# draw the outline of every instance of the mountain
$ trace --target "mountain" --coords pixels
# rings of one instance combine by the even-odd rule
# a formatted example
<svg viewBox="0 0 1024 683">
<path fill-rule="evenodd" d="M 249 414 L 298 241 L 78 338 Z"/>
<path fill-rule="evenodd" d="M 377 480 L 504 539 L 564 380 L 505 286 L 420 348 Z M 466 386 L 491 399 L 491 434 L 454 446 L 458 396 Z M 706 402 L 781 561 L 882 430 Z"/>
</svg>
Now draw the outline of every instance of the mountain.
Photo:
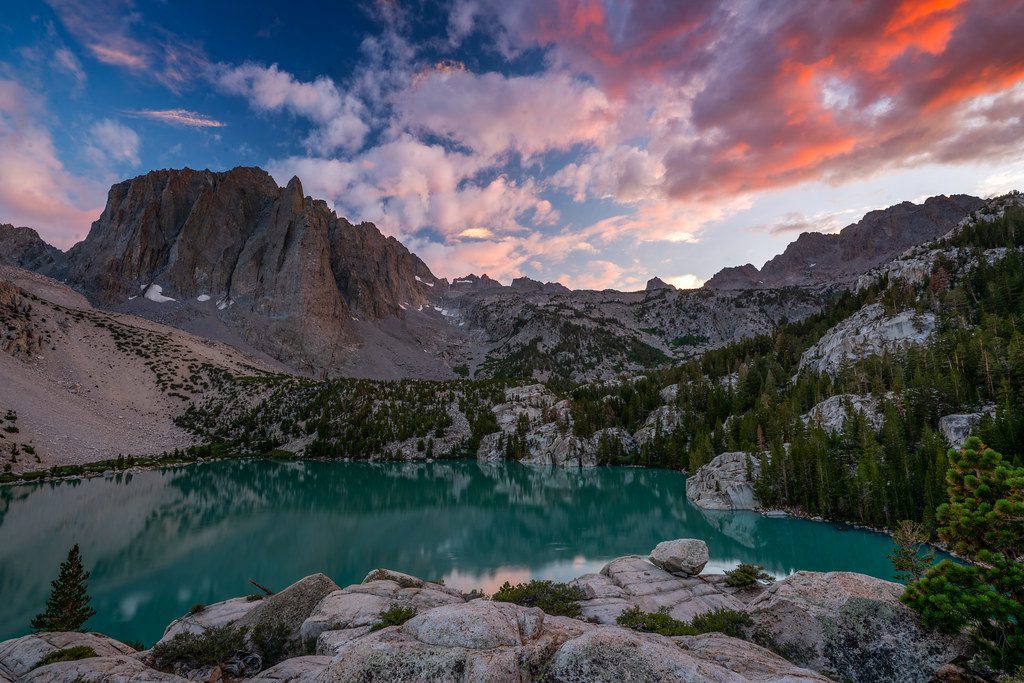
<svg viewBox="0 0 1024 683">
<path fill-rule="evenodd" d="M 204 319 L 207 330 L 220 324 L 239 334 L 245 342 L 305 372 L 331 372 L 352 355 L 361 340 L 352 323 L 358 319 L 378 320 L 401 313 L 403 307 L 422 305 L 435 278 L 426 265 L 396 240 L 384 237 L 371 223 L 354 225 L 332 212 L 324 201 L 305 197 L 298 177 L 281 189 L 263 169 L 239 167 L 226 172 L 187 169 L 155 171 L 117 184 L 110 189 L 105 209 L 84 240 L 68 251 L 63 266 L 36 269 L 61 275 L 98 305 L 132 311 L 128 303 L 141 295 L 151 304 L 137 304 L 139 314 L 161 318 L 152 305 L 176 302 L 177 318 Z"/>
<path fill-rule="evenodd" d="M 942 235 L 982 202 L 966 195 L 931 198 L 919 206 L 908 202 L 871 213 L 834 236 L 807 232 L 760 270 L 751 265 L 721 270 L 702 290 L 679 290 L 655 277 L 639 292 L 569 290 L 564 285 L 519 277 L 507 287 L 484 274 L 444 281 L 394 238 L 383 236 L 372 223 L 353 224 L 332 212 L 325 202 L 305 196 L 298 177 L 282 188 L 263 169 L 242 167 L 223 172 L 186 169 L 156 171 L 113 185 L 103 212 L 83 241 L 62 254 L 29 229 L 0 226 L 0 260 L 61 279 L 101 308 L 146 318 L 234 346 L 247 353 L 265 353 L 303 375 L 378 378 L 522 377 L 575 382 L 609 378 L 678 362 L 740 339 L 772 332 L 784 321 L 798 321 L 819 311 L 837 287 L 852 285 L 858 276 L 912 246 Z"/>
<path fill-rule="evenodd" d="M 825 284 L 851 285 L 860 274 L 896 257 L 908 248 L 941 237 L 971 213 L 984 206 L 984 200 L 968 195 L 941 196 L 928 198 L 923 204 L 904 202 L 885 209 L 868 212 L 860 221 L 844 228 L 836 235 L 805 231 L 779 255 L 771 259 L 759 270 L 751 264 L 722 269 L 703 285 L 710 289 L 743 289 L 791 286 L 815 286 Z"/>
</svg>

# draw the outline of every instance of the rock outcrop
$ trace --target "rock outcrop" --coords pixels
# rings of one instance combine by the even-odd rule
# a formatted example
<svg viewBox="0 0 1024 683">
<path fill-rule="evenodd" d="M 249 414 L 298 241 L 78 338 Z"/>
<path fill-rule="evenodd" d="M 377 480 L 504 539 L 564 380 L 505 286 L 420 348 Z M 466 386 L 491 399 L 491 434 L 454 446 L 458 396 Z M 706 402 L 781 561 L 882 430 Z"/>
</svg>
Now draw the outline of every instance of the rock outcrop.
<svg viewBox="0 0 1024 683">
<path fill-rule="evenodd" d="M 984 200 L 967 195 L 940 196 L 928 199 L 921 205 L 904 202 L 882 210 L 870 211 L 859 221 L 844 228 L 836 235 L 805 231 L 779 255 L 768 261 L 760 270 L 750 264 L 724 269 L 705 283 L 705 288 L 718 289 L 774 288 L 787 286 L 852 285 L 862 273 L 880 264 L 895 258 L 908 248 L 943 236 L 968 215 L 984 205 Z"/>
<path fill-rule="evenodd" d="M 960 448 L 978 427 L 985 416 L 995 416 L 995 405 L 990 405 L 977 412 L 960 414 L 954 414 L 941 417 L 938 422 L 938 429 L 951 448 Z"/>
<path fill-rule="evenodd" d="M 760 473 L 760 461 L 755 457 L 742 452 L 721 453 L 686 479 L 686 494 L 689 500 L 700 507 L 713 510 L 730 510 L 757 509 L 760 505 L 752 485 Z"/>
<path fill-rule="evenodd" d="M 927 683 L 941 666 L 971 653 L 967 637 L 947 637 L 925 629 L 914 612 L 899 601 L 904 589 L 902 585 L 857 574 L 841 572 L 821 573 L 801 571 L 775 583 L 749 604 L 747 611 L 754 623 L 751 631 L 756 641 L 786 655 L 789 660 L 838 679 L 854 682 L 898 681 Z"/>
<path fill-rule="evenodd" d="M 804 423 L 817 425 L 830 432 L 838 432 L 842 430 L 846 420 L 856 414 L 862 414 L 873 429 L 877 430 L 881 428 L 884 419 L 878 410 L 878 401 L 873 395 L 843 394 L 838 394 L 822 401 L 817 404 L 801 417 Z"/>
<path fill-rule="evenodd" d="M 655 612 L 664 609 L 674 618 L 686 621 L 700 614 L 717 609 L 743 610 L 742 594 L 712 577 L 676 575 L 639 556 L 626 556 L 611 561 L 597 574 L 588 574 L 574 580 L 572 584 L 579 588 L 588 598 L 580 603 L 583 616 L 598 623 L 613 624 L 623 611 L 635 607 L 647 612 Z"/>
<path fill-rule="evenodd" d="M 913 310 L 904 310 L 889 316 L 881 303 L 873 303 L 864 307 L 826 332 L 817 342 L 802 354 L 798 367 L 835 376 L 843 366 L 871 356 L 895 352 L 908 347 L 926 343 L 935 329 L 936 323 L 935 315 L 929 311 L 919 313 Z"/>
<path fill-rule="evenodd" d="M 26 227 L 18 227 L 8 224 L 0 224 L 0 264 L 18 267 L 58 277 L 65 268 L 65 258 L 63 252 L 43 241 L 36 230 Z"/>
</svg>

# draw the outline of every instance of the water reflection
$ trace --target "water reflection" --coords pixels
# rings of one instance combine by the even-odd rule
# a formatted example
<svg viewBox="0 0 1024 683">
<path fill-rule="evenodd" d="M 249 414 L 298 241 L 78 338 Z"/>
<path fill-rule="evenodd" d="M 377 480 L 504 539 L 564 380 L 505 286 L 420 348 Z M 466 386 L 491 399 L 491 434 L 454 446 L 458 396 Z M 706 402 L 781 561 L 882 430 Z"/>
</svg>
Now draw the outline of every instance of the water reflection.
<svg viewBox="0 0 1024 683">
<path fill-rule="evenodd" d="M 98 614 L 89 626 L 117 637 L 154 641 L 166 623 L 198 601 L 206 603 L 249 592 L 248 578 L 279 588 L 307 574 L 322 570 L 343 585 L 360 580 L 369 570 L 383 565 L 467 589 L 495 590 L 505 579 L 514 582 L 533 577 L 565 579 L 600 569 L 604 562 L 619 555 L 646 552 L 662 539 L 702 537 L 710 547 L 713 568 L 730 568 L 740 561 L 757 562 L 778 576 L 800 569 L 844 569 L 892 578 L 885 554 L 892 546 L 885 536 L 792 519 L 767 519 L 755 513 L 702 511 L 686 502 L 683 476 L 673 472 L 627 468 L 567 470 L 469 462 L 419 464 L 240 461 L 222 462 L 101 479 L 0 489 L 0 639 L 20 634 L 45 601 L 49 582 L 71 543 L 79 542 L 93 576 L 90 587 Z"/>
</svg>

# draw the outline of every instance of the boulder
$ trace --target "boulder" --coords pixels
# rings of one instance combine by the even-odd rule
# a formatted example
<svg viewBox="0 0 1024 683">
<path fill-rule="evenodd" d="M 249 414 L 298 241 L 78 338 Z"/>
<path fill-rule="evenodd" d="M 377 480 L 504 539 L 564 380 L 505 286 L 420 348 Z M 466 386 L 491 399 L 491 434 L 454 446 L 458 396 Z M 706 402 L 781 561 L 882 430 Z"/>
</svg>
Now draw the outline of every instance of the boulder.
<svg viewBox="0 0 1024 683">
<path fill-rule="evenodd" d="M 0 643 L 0 676 L 6 675 L 12 678 L 17 678 L 26 674 L 45 656 L 55 651 L 80 646 L 91 647 L 99 657 L 116 656 L 134 654 L 135 650 L 130 646 L 103 635 L 94 633 L 66 632 L 40 632 L 9 640 Z"/>
<path fill-rule="evenodd" d="M 875 681 L 928 682 L 940 667 L 970 653 L 969 641 L 964 637 L 949 637 L 924 629 L 915 612 L 901 603 L 902 585 L 859 574 L 840 572 L 821 573 L 801 571 L 775 583 L 749 604 L 747 611 L 754 623 L 750 631 L 755 641 L 784 656 L 790 661 L 835 678 L 853 683 Z"/>
<path fill-rule="evenodd" d="M 340 589 L 330 578 L 320 572 L 299 580 L 282 591 L 269 596 L 258 602 L 257 606 L 234 623 L 238 626 L 247 627 L 251 630 L 262 626 L 282 624 L 288 626 L 293 651 L 301 650 L 301 631 L 303 624 L 322 600 L 331 593 Z"/>
<path fill-rule="evenodd" d="M 189 613 L 175 620 L 169 624 L 159 642 L 164 643 L 180 633 L 200 633 L 211 628 L 218 628 L 233 623 L 247 614 L 262 601 L 245 597 L 239 597 L 208 605 L 202 609 L 193 613 Z"/>
<path fill-rule="evenodd" d="M 84 683 L 88 682 L 105 683 L 184 683 L 188 680 L 175 675 L 158 671 L 147 666 L 138 659 L 123 655 L 97 657 L 68 662 L 62 662 L 44 666 L 29 672 L 18 680 L 24 683 Z"/>
<path fill-rule="evenodd" d="M 754 481 L 760 473 L 760 462 L 756 457 L 740 452 L 721 453 L 686 479 L 686 493 L 689 500 L 699 507 L 715 510 L 757 509 L 760 505 L 753 487 Z"/>
<path fill-rule="evenodd" d="M 700 573 L 709 560 L 709 553 L 707 545 L 704 541 L 697 539 L 678 539 L 659 543 L 650 554 L 650 561 L 655 565 L 671 573 L 686 576 L 694 576 Z"/>
<path fill-rule="evenodd" d="M 257 681 L 273 681 L 279 683 L 312 683 L 316 678 L 331 662 L 331 658 L 326 656 L 302 656 L 285 660 L 277 665 L 263 671 L 250 680 Z"/>
<path fill-rule="evenodd" d="M 386 570 L 376 570 L 366 578 L 382 575 L 402 579 L 402 584 L 395 580 L 374 580 L 333 591 L 322 598 L 301 625 L 300 634 L 303 643 L 316 642 L 316 652 L 331 655 L 339 645 L 368 632 L 370 627 L 380 622 L 380 614 L 393 605 L 411 606 L 419 610 L 465 602 L 459 594 L 451 589 Z M 331 636 L 321 637 L 325 632 L 332 632 Z M 348 631 L 352 633 L 332 633 Z"/>
</svg>

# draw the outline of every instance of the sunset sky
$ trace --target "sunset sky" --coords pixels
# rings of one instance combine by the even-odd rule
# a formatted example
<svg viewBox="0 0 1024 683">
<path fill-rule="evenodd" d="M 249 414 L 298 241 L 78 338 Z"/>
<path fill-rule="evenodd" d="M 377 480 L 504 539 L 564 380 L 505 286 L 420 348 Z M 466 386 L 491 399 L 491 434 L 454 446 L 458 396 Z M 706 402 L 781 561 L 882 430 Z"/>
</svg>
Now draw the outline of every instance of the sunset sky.
<svg viewBox="0 0 1024 683">
<path fill-rule="evenodd" d="M 292 3 L 87 0 L 8 0 L 0 12 L 0 221 L 30 226 L 64 249 L 83 237 L 100 212 L 110 183 L 157 168 L 263 166 L 282 184 L 298 174 L 307 194 L 325 199 L 352 221 L 369 220 L 419 254 L 439 277 L 486 272 L 506 282 L 519 274 L 578 287 L 638 289 L 654 274 L 681 286 L 695 286 L 724 266 L 766 261 L 804 230 L 836 230 L 876 208 L 942 193 L 996 194 L 1024 186 L 1024 3 L 1019 0 L 708 1 L 484 0 Z"/>
</svg>

